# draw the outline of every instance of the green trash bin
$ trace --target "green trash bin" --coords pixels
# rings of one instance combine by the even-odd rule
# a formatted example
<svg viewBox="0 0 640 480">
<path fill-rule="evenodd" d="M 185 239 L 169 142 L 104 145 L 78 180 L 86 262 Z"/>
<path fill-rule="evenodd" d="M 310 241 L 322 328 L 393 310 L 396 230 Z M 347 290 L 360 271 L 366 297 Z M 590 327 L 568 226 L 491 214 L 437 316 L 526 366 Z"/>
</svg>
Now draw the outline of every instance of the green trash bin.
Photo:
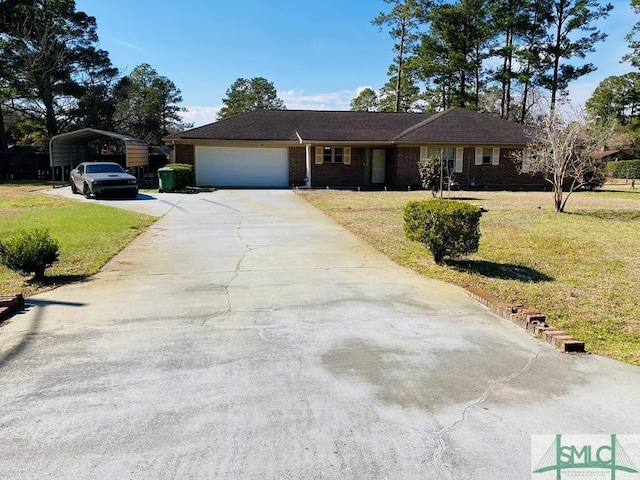
<svg viewBox="0 0 640 480">
<path fill-rule="evenodd" d="M 157 170 L 159 181 L 159 192 L 172 192 L 175 188 L 175 174 L 173 168 L 164 167 Z"/>
</svg>

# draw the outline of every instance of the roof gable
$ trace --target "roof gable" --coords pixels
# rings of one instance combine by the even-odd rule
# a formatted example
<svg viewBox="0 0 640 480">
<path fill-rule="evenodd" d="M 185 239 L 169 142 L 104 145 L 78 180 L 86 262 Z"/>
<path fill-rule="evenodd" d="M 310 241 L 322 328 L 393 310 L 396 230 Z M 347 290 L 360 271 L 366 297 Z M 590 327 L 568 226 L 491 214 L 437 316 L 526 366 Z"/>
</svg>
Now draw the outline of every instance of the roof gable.
<svg viewBox="0 0 640 480">
<path fill-rule="evenodd" d="M 398 142 L 443 143 L 469 143 L 526 145 L 529 139 L 524 125 L 499 118 L 489 114 L 480 113 L 457 107 L 439 113 L 399 134 L 394 140 Z"/>
</svg>

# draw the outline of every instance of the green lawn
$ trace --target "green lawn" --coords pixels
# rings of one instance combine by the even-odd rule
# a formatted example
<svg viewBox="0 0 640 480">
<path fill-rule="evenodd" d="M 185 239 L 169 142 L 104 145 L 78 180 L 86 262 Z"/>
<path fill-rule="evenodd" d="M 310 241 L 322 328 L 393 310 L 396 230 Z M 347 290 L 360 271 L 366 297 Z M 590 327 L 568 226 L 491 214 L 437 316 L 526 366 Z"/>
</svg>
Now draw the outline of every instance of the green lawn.
<svg viewBox="0 0 640 480">
<path fill-rule="evenodd" d="M 551 193 L 495 192 L 452 192 L 451 197 L 467 200 L 488 210 L 481 218 L 481 244 L 478 253 L 471 257 L 437 266 L 424 245 L 406 240 L 403 229 L 402 208 L 410 200 L 431 198 L 428 192 L 368 192 L 320 191 L 300 192 L 301 196 L 398 263 L 428 276 L 459 285 L 481 287 L 506 301 L 539 309 L 546 314 L 550 323 L 585 341 L 588 350 L 640 366 L 640 190 L 633 190 L 627 185 L 608 185 L 604 192 L 576 192 L 568 201 L 566 214 L 554 213 Z"/>
<path fill-rule="evenodd" d="M 0 265 L 0 294 L 8 294 L 22 292 L 27 296 L 72 281 L 83 279 L 97 272 L 106 262 L 155 221 L 153 217 L 95 204 L 67 200 L 44 194 L 38 191 L 51 186 L 41 184 L 19 183 L 0 183 L 0 239 L 8 239 L 18 231 L 39 228 L 48 229 L 51 237 L 58 241 L 60 258 L 52 267 L 46 270 L 46 281 L 40 284 L 28 284 L 28 279 L 17 274 Z"/>
</svg>

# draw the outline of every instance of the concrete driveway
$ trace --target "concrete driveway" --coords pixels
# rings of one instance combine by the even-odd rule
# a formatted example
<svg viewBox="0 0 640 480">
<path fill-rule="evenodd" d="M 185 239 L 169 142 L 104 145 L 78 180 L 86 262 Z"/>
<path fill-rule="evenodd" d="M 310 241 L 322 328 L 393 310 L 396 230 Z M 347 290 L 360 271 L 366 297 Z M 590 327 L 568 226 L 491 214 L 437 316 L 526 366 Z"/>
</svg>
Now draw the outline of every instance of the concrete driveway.
<svg viewBox="0 0 640 480">
<path fill-rule="evenodd" d="M 531 473 L 531 435 L 565 433 L 640 434 L 640 369 L 592 355 L 574 356 L 558 352 L 475 304 L 458 288 L 426 279 L 391 263 L 289 191 L 223 191 L 178 197 L 163 217 L 90 280 L 28 299 L 29 309 L 0 330 L 0 478 L 5 479 L 504 479 L 550 478 Z M 640 465 L 640 450 L 626 444 L 627 453 Z"/>
</svg>

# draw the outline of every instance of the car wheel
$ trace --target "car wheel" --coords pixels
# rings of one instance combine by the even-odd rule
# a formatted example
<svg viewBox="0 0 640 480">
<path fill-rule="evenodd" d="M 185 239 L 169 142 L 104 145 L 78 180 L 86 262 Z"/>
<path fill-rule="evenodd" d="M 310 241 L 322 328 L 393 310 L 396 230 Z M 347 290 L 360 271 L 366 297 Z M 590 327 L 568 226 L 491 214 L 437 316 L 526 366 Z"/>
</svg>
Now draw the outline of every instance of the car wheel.
<svg viewBox="0 0 640 480">
<path fill-rule="evenodd" d="M 86 183 L 84 183 L 83 189 L 83 193 L 85 197 L 85 198 L 89 199 L 91 196 L 91 192 L 88 184 Z"/>
<path fill-rule="evenodd" d="M 71 182 L 71 190 L 73 194 L 77 194 L 78 192 L 78 190 L 73 180 Z"/>
</svg>

